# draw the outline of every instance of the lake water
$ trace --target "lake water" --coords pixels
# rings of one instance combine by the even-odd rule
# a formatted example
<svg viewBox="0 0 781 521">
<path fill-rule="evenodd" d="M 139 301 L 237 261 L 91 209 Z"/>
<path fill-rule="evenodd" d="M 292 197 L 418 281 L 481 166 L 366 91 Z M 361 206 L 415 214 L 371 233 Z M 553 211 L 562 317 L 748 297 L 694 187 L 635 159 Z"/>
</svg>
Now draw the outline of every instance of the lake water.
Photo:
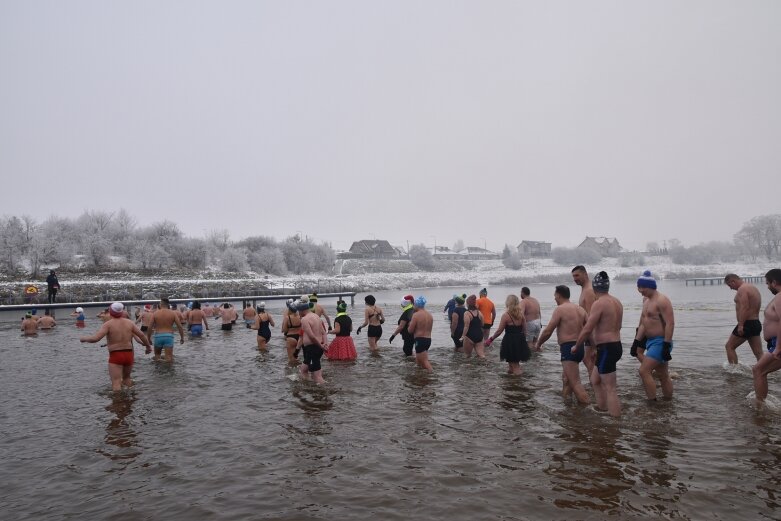
<svg viewBox="0 0 781 521">
<path fill-rule="evenodd" d="M 676 374 L 674 401 L 648 405 L 628 351 L 642 301 L 632 284 L 614 284 L 613 293 L 625 303 L 624 356 L 617 369 L 624 416 L 618 421 L 585 407 L 562 402 L 558 349 L 552 344 L 525 365 L 522 378 L 507 377 L 495 344 L 484 362 L 454 354 L 446 321 L 437 314 L 431 358 L 435 373 L 426 375 L 401 356 L 400 338 L 390 347 L 387 340 L 398 315 L 401 292 L 375 292 L 387 315 L 381 356 L 368 356 L 365 333 L 355 338 L 360 358 L 353 364 L 324 362 L 325 387 L 290 380 L 279 328 L 274 329 L 269 354 L 258 354 L 253 330 L 216 331 L 175 348 L 176 364 L 171 368 L 136 351 L 135 390 L 113 398 L 106 370 L 106 348 L 77 342 L 80 335 L 98 329 L 98 319 L 88 320 L 87 330 L 77 330 L 68 317 L 54 330 L 30 339 L 18 336 L 19 313 L 0 317 L 0 436 L 0 509 L 3 519 L 226 519 L 450 519 L 780 519 L 781 499 L 776 491 L 781 478 L 781 407 L 755 408 L 747 397 L 752 390 L 749 347 L 741 347 L 738 357 L 747 365 L 737 373 L 724 370 L 724 344 L 734 324 L 733 292 L 725 286 L 685 287 L 680 282 L 664 282 L 659 288 L 673 299 L 677 323 L 672 368 Z M 427 296 L 430 310 L 438 314 L 453 289 L 414 290 Z M 553 285 L 534 285 L 531 292 L 543 303 L 543 323 L 551 315 Z M 489 295 L 501 310 L 505 296 L 519 288 L 489 286 Z M 781 373 L 770 376 L 771 403 L 781 403 Z M 350 314 L 359 325 L 364 305 L 360 294 Z M 279 324 L 281 306 L 271 307 Z M 771 294 L 762 286 L 763 306 Z M 332 312 L 333 300 L 321 302 Z"/>
</svg>

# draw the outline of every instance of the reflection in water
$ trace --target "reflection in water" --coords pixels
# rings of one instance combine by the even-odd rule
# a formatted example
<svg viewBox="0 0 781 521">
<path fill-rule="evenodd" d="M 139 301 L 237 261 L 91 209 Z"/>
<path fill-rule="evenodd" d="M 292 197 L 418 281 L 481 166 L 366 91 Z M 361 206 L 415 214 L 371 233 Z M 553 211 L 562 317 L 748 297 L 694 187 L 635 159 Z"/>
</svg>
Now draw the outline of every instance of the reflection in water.
<svg viewBox="0 0 781 521">
<path fill-rule="evenodd" d="M 134 391 L 112 393 L 112 402 L 104 409 L 115 415 L 110 421 L 106 428 L 106 435 L 105 440 L 106 444 L 117 447 L 117 451 L 102 450 L 98 451 L 112 460 L 127 461 L 131 461 L 141 454 L 136 439 L 137 435 L 128 423 L 127 418 L 131 413 L 136 396 Z"/>
<path fill-rule="evenodd" d="M 621 449 L 619 443 L 621 431 L 617 422 L 610 420 L 604 421 L 589 409 L 565 410 L 561 415 L 561 426 L 564 430 L 556 437 L 569 448 L 552 457 L 552 462 L 544 472 L 551 478 L 552 489 L 561 495 L 554 502 L 559 508 L 596 510 L 604 513 L 617 512 L 621 506 L 620 494 L 633 486 L 633 480 L 626 476 L 624 469 L 630 459 Z"/>
<path fill-rule="evenodd" d="M 499 401 L 499 405 L 506 410 L 521 413 L 519 420 L 525 418 L 531 414 L 539 414 L 538 407 L 534 399 L 534 390 L 528 386 L 524 376 L 519 377 L 510 375 L 502 375 L 501 380 L 501 386 L 503 393 L 503 398 Z"/>
</svg>

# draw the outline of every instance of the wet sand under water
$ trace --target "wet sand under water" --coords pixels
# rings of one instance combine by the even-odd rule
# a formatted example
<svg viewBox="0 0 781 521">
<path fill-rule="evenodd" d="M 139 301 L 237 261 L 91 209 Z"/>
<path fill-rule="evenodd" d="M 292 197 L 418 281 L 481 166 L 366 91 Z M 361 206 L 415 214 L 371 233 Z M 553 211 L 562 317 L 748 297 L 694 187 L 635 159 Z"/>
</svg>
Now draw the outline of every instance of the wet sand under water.
<svg viewBox="0 0 781 521">
<path fill-rule="evenodd" d="M 175 366 L 156 363 L 136 349 L 135 389 L 112 397 L 106 370 L 106 348 L 77 342 L 78 337 L 99 327 L 95 319 L 81 332 L 64 318 L 57 330 L 22 339 L 8 317 L 0 326 L 0 409 L 1 427 L 0 508 L 5 519 L 60 519 L 76 515 L 94 519 L 421 519 L 748 519 L 781 518 L 781 501 L 774 490 L 781 479 L 781 407 L 756 408 L 746 396 L 753 390 L 749 369 L 725 372 L 723 346 L 733 321 L 730 293 L 724 289 L 677 290 L 673 295 L 678 324 L 672 369 L 677 373 L 674 401 L 647 404 L 636 372 L 637 362 L 627 355 L 631 329 L 625 327 L 625 351 L 617 372 L 624 416 L 618 421 L 587 407 L 564 403 L 558 394 L 561 384 L 558 351 L 552 344 L 526 364 L 521 379 L 505 375 L 506 365 L 498 360 L 498 343 L 488 350 L 488 360 L 467 359 L 452 352 L 445 321 L 437 317 L 431 358 L 436 373 L 427 375 L 401 356 L 401 341 L 386 342 L 398 315 L 395 292 L 376 293 L 388 316 L 381 356 L 369 356 L 365 335 L 355 337 L 360 356 L 356 363 L 324 363 L 325 387 L 290 379 L 279 328 L 274 329 L 269 354 L 257 353 L 254 332 L 240 328 L 177 344 Z M 636 324 L 640 296 L 617 288 L 628 309 L 624 325 Z M 549 318 L 552 286 L 533 287 Z M 770 395 L 781 396 L 781 374 L 771 375 Z M 498 306 L 512 288 L 490 288 Z M 432 303 L 446 300 L 446 290 L 426 292 Z M 744 346 L 738 353 L 748 368 L 751 353 Z M 360 325 L 361 304 L 350 313 Z"/>
</svg>

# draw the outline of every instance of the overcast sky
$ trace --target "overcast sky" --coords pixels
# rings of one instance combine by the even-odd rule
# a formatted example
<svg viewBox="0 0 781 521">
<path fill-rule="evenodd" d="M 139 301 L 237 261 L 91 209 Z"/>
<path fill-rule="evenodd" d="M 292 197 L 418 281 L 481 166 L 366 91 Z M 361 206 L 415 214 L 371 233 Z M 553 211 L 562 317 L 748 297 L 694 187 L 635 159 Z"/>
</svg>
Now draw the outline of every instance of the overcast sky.
<svg viewBox="0 0 781 521">
<path fill-rule="evenodd" d="M 573 247 L 586 235 L 614 236 L 628 248 L 643 248 L 646 242 L 677 238 L 688 244 L 729 238 L 752 216 L 779 212 L 777 190 L 781 160 L 781 1 L 528 2 L 518 1 L 274 1 L 0 1 L 0 173 L 4 184 L 1 214 L 76 217 L 86 209 L 115 210 L 123 206 L 144 225 L 165 218 L 176 221 L 188 236 L 202 236 L 211 229 L 227 228 L 235 239 L 253 235 L 288 236 L 299 232 L 342 249 L 359 239 L 388 239 L 394 244 L 452 245 L 456 240 L 497 250 L 528 238 Z"/>
</svg>

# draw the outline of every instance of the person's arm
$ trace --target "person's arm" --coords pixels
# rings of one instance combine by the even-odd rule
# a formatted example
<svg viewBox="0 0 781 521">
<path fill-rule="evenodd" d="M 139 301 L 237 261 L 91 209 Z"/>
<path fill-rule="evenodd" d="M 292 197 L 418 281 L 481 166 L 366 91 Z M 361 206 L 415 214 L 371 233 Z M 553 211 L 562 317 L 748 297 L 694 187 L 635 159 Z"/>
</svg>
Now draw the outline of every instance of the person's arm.
<svg viewBox="0 0 781 521">
<path fill-rule="evenodd" d="M 362 328 L 367 326 L 369 322 L 369 312 L 368 308 L 365 308 L 364 313 L 364 321 L 362 325 L 357 328 L 356 333 L 357 334 L 359 335 Z"/>
<path fill-rule="evenodd" d="M 184 331 L 180 320 L 178 314 L 176 314 L 175 317 L 175 323 L 178 329 L 180 336 L 180 344 L 184 344 Z"/>
<path fill-rule="evenodd" d="M 492 303 L 492 309 L 491 311 L 492 319 L 491 321 L 492 325 L 495 321 L 496 315 L 496 309 L 494 305 Z"/>
<path fill-rule="evenodd" d="M 549 322 L 540 334 L 535 345 L 535 348 L 539 349 L 551 336 L 554 330 L 558 327 L 560 320 L 560 315 L 559 308 L 556 308 L 553 313 Z"/>
<path fill-rule="evenodd" d="M 151 344 L 146 336 L 134 323 L 132 331 L 133 336 L 141 343 L 145 346 L 145 353 L 148 354 L 151 352 Z"/>
<path fill-rule="evenodd" d="M 95 343 L 99 341 L 107 335 L 108 331 L 108 327 L 109 329 L 108 323 L 104 323 L 98 331 L 94 334 L 90 336 L 85 336 L 80 338 L 81 343 L 87 342 L 91 343 Z"/>
<path fill-rule="evenodd" d="M 409 323 L 408 330 L 409 333 L 414 337 L 415 332 L 417 325 L 416 314 L 413 314 L 413 315 Z"/>
<path fill-rule="evenodd" d="M 500 320 L 499 325 L 494 334 L 489 337 L 488 342 L 489 345 L 499 336 L 503 333 L 506 325 L 508 314 L 504 313 Z"/>
<path fill-rule="evenodd" d="M 289 328 L 290 319 L 289 318 L 290 315 L 287 315 L 287 316 L 283 314 L 282 322 L 281 331 L 283 335 L 287 335 Z"/>
<path fill-rule="evenodd" d="M 269 321 L 269 323 L 271 327 L 275 327 L 275 322 L 272 315 L 268 313 L 267 314 Z"/>
<path fill-rule="evenodd" d="M 665 298 L 662 303 L 660 311 L 661 317 L 664 323 L 664 342 L 671 343 L 672 341 L 675 325 L 673 308 L 669 299 Z"/>
<path fill-rule="evenodd" d="M 251 329 L 256 330 L 258 330 L 260 326 L 261 321 L 261 317 L 260 314 L 257 314 L 254 321 L 253 326 L 252 324 Z"/>
<path fill-rule="evenodd" d="M 572 353 L 576 353 L 579 349 L 591 335 L 601 316 L 601 309 L 596 302 L 588 316 L 588 318 L 575 343 L 571 350 Z"/>
<path fill-rule="evenodd" d="M 454 313 L 452 314 L 450 328 L 451 332 L 451 336 L 455 333 L 458 323 L 459 319 L 458 314 Z"/>
<path fill-rule="evenodd" d="M 743 330 L 746 320 L 748 320 L 749 300 L 747 291 L 738 291 L 736 296 L 737 318 L 738 319 L 737 330 L 739 335 L 743 335 L 744 331 Z M 667 338 L 666 332 L 664 337 Z"/>
<path fill-rule="evenodd" d="M 322 311 L 322 315 L 326 320 L 328 325 L 328 329 L 331 330 L 332 328 L 332 322 L 329 316 L 325 311 L 325 309 L 321 307 Z"/>
<path fill-rule="evenodd" d="M 335 320 L 332 328 L 329 328 L 329 330 L 332 334 L 337 335 L 341 332 L 341 326 L 340 322 Z"/>
</svg>

